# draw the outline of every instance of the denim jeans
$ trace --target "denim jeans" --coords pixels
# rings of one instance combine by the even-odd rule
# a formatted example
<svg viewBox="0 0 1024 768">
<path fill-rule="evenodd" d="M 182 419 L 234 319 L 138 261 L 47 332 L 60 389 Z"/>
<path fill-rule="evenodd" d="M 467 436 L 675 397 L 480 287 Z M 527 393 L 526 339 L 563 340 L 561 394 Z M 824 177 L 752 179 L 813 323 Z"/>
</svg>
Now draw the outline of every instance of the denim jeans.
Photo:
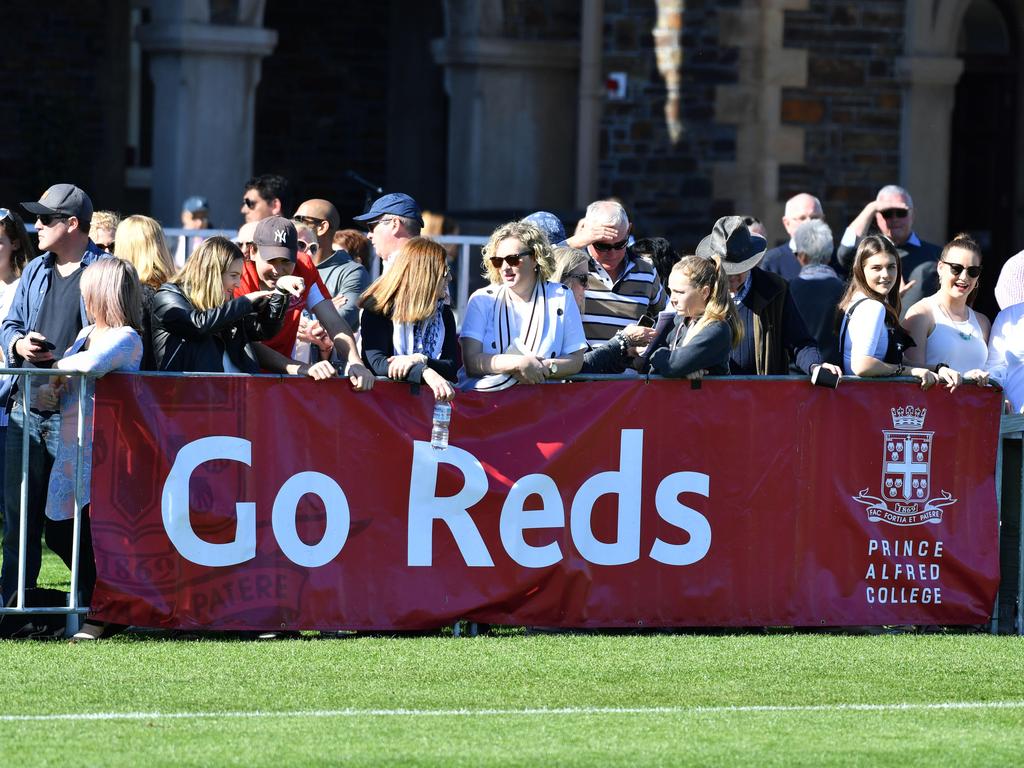
<svg viewBox="0 0 1024 768">
<path fill-rule="evenodd" d="M 42 536 L 44 527 L 47 492 L 50 474 L 59 445 L 61 418 L 59 412 L 45 416 L 30 411 L 28 424 L 29 440 L 26 569 L 26 589 L 36 585 L 41 563 Z M 3 559 L 0 568 L 0 590 L 5 604 L 17 591 L 21 497 L 22 447 L 24 419 L 20 404 L 12 408 L 5 443 Z"/>
</svg>

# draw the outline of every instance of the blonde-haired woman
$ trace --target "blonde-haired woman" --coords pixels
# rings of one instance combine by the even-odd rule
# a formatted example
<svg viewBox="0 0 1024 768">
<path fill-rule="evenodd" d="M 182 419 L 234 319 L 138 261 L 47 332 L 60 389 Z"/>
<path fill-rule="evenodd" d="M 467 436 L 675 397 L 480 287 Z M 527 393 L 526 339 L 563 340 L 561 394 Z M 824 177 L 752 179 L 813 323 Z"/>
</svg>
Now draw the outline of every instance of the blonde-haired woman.
<svg viewBox="0 0 1024 768">
<path fill-rule="evenodd" d="M 175 271 L 161 225 L 155 219 L 140 215 L 131 215 L 117 224 L 116 237 L 116 249 L 118 257 L 125 259 L 135 267 L 141 285 L 143 321 L 142 336 L 144 344 L 142 370 L 153 370 L 151 314 L 153 301 L 156 291 L 173 276 Z"/>
<path fill-rule="evenodd" d="M 653 350 L 648 357 L 652 372 L 665 377 L 683 378 L 702 371 L 710 375 L 728 375 L 731 350 L 742 340 L 743 326 L 729 292 L 728 277 L 717 258 L 708 259 L 690 254 L 672 266 L 669 278 L 670 303 L 677 313 L 675 322 L 668 326 L 652 344 Z"/>
<path fill-rule="evenodd" d="M 56 371 L 90 373 L 92 377 L 60 377 L 37 390 L 36 406 L 46 409 L 60 408 L 62 414 L 60 440 L 50 474 L 46 504 L 46 543 L 70 568 L 72 563 L 72 543 L 76 485 L 77 436 L 79 389 L 86 386 L 85 411 L 82 416 L 84 435 L 82 498 L 78 499 L 82 507 L 79 568 L 79 583 L 82 604 L 89 605 L 96 575 L 89 522 L 92 439 L 92 417 L 96 376 L 116 371 L 138 371 L 142 360 L 143 346 L 139 331 L 141 324 L 141 299 L 139 282 L 134 268 L 128 261 L 116 257 L 97 260 L 83 271 L 80 286 L 82 298 L 92 324 L 82 329 L 74 343 L 54 366 Z M 87 623 L 78 639 L 93 639 L 101 634 L 103 627 Z"/>
<path fill-rule="evenodd" d="M 454 315 L 445 301 L 450 276 L 444 246 L 423 237 L 415 237 L 406 241 L 392 261 L 391 267 L 360 296 L 362 353 L 364 363 L 375 375 L 429 386 L 437 401 L 448 402 L 454 397 L 457 372 L 457 336 Z"/>
<path fill-rule="evenodd" d="M 273 337 L 280 329 L 287 297 L 283 292 L 257 291 L 235 298 L 231 298 L 241 279 L 244 257 L 237 245 L 223 237 L 213 237 L 204 241 L 195 251 L 178 274 L 156 292 L 152 310 L 153 357 L 155 369 L 164 371 L 230 372 L 259 373 L 260 369 L 250 342 Z"/>
<path fill-rule="evenodd" d="M 501 226 L 492 235 L 482 251 L 485 274 L 492 284 L 475 292 L 468 303 L 460 337 L 464 364 L 459 373 L 460 388 L 495 392 L 520 383 L 535 383 L 572 376 L 580 370 L 587 345 L 577 304 L 568 289 L 549 280 L 554 270 L 551 248 L 545 235 L 533 224 L 516 220 Z"/>
</svg>

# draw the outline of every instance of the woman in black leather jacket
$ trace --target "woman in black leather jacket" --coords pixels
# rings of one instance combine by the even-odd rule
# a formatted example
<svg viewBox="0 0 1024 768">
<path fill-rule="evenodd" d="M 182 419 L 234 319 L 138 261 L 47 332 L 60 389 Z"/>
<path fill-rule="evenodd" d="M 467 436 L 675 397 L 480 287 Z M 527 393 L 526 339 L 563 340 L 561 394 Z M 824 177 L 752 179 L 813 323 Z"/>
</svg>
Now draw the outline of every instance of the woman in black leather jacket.
<svg viewBox="0 0 1024 768">
<path fill-rule="evenodd" d="M 184 268 L 156 292 L 152 306 L 152 350 L 156 371 L 259 373 L 260 369 L 249 342 L 273 337 L 280 329 L 288 296 L 282 292 L 258 291 L 236 298 L 231 298 L 240 281 L 244 261 L 242 251 L 233 243 L 224 237 L 213 237 L 204 241 L 188 260 Z"/>
</svg>

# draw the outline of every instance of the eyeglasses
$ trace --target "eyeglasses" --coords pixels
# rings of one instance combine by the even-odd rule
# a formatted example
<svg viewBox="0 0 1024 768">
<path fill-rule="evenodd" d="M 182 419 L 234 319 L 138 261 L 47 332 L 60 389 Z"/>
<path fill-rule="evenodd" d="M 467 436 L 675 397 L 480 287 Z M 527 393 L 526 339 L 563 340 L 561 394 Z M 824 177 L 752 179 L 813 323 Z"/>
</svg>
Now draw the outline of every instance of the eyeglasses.
<svg viewBox="0 0 1024 768">
<path fill-rule="evenodd" d="M 880 213 L 886 220 L 893 219 L 905 219 L 909 214 L 909 209 L 905 208 L 891 208 L 881 211 Z"/>
<path fill-rule="evenodd" d="M 593 244 L 596 250 L 603 252 L 618 250 L 625 248 L 628 242 L 628 237 L 616 243 L 610 243 L 612 244 L 596 242 Z"/>
<path fill-rule="evenodd" d="M 966 269 L 967 275 L 971 278 L 975 278 L 979 277 L 982 271 L 982 267 L 980 265 L 976 266 L 967 266 L 960 264 L 943 260 L 940 262 L 944 264 L 951 270 L 954 277 L 959 277 Z"/>
<path fill-rule="evenodd" d="M 517 253 L 508 255 L 504 257 L 493 256 L 489 258 L 491 265 L 496 269 L 500 269 L 504 261 L 509 267 L 514 267 L 519 265 L 524 257 L 528 257 L 532 255 L 532 251 L 528 250 Z"/>
<path fill-rule="evenodd" d="M 307 242 L 301 239 L 297 241 L 298 248 L 312 256 L 316 255 L 319 249 L 318 242 Z"/>
<path fill-rule="evenodd" d="M 45 227 L 50 227 L 54 223 L 58 221 L 66 221 L 71 217 L 57 214 L 41 214 L 37 216 L 37 221 Z"/>
<path fill-rule="evenodd" d="M 579 283 L 581 287 L 586 288 L 588 285 L 589 273 L 582 273 L 578 274 L 570 274 L 566 276 L 566 282 L 574 280 Z"/>
<path fill-rule="evenodd" d="M 247 197 L 243 197 L 242 205 L 250 210 L 254 210 L 259 201 L 255 199 L 251 199 Z"/>
<path fill-rule="evenodd" d="M 296 215 L 291 218 L 294 221 L 308 226 L 317 227 L 326 220 L 320 218 L 303 215 Z"/>
</svg>

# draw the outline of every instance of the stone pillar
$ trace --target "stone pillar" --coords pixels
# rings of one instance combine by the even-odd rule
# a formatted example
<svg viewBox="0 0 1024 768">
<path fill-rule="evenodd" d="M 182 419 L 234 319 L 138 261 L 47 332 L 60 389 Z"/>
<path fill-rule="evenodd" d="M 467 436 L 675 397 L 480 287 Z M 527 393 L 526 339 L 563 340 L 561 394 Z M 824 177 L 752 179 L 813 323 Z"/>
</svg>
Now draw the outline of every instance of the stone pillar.
<svg viewBox="0 0 1024 768">
<path fill-rule="evenodd" d="M 238 211 L 245 180 L 252 174 L 255 93 L 260 76 L 262 58 L 270 54 L 277 43 L 277 32 L 257 26 L 210 24 L 208 4 L 194 1 L 180 5 L 155 2 L 153 23 L 140 28 L 136 36 L 142 48 L 150 53 L 154 91 L 152 193 L 151 208 L 154 216 L 167 226 L 180 226 L 180 206 L 185 197 L 198 193 L 209 197 L 213 225 L 231 228 L 242 222 Z M 262 22 L 262 4 L 249 2 L 240 4 L 245 13 L 244 21 Z"/>
<path fill-rule="evenodd" d="M 449 97 L 448 178 L 448 206 L 451 211 L 571 209 L 574 202 L 579 46 L 576 42 L 528 41 L 472 36 L 463 28 L 458 35 L 452 24 L 448 36 L 433 43 L 434 60 L 445 67 L 445 87 Z"/>
<path fill-rule="evenodd" d="M 952 124 L 951 120 L 955 99 L 955 88 L 964 67 L 963 61 L 957 58 L 937 56 L 908 56 L 896 60 L 897 72 L 904 84 L 903 115 L 901 126 L 901 153 L 900 182 L 913 196 L 915 211 L 915 230 L 923 239 L 939 243 L 946 241 Z"/>
<path fill-rule="evenodd" d="M 807 83 L 807 50 L 783 48 L 783 29 L 786 10 L 806 10 L 809 0 L 743 0 L 739 8 L 721 11 L 722 46 L 738 48 L 739 54 L 739 81 L 734 85 L 721 85 L 716 88 L 715 116 L 719 123 L 737 125 L 736 163 L 716 165 L 713 176 L 713 197 L 717 200 L 733 200 L 732 213 L 759 217 L 768 229 L 770 242 L 786 234 L 780 225 L 784 204 L 779 198 L 779 164 L 804 162 L 804 132 L 802 128 L 781 123 L 781 93 L 783 87 L 805 87 Z"/>
</svg>

